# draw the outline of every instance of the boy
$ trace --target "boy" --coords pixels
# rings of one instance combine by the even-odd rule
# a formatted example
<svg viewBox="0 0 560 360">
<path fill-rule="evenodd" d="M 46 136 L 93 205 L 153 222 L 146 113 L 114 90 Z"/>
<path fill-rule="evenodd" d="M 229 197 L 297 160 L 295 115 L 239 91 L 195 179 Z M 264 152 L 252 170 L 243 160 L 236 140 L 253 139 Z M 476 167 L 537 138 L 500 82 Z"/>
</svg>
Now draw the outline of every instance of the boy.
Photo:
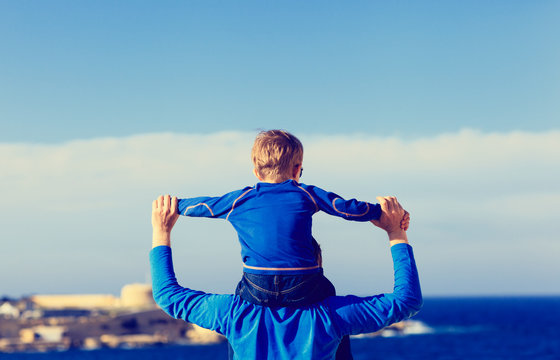
<svg viewBox="0 0 560 360">
<path fill-rule="evenodd" d="M 318 245 L 311 233 L 312 215 L 320 210 L 329 214 L 356 221 L 377 221 L 381 215 L 380 205 L 354 200 L 345 200 L 337 195 L 314 186 L 298 183 L 302 174 L 303 146 L 295 136 L 283 130 L 269 130 L 258 134 L 252 149 L 253 173 L 261 181 L 254 186 L 231 192 L 221 197 L 201 197 L 178 200 L 178 213 L 187 216 L 223 218 L 231 222 L 238 234 L 244 270 L 235 293 L 245 300 L 255 304 L 267 306 L 306 306 L 322 300 L 328 296 L 335 295 L 333 286 L 324 276 L 318 260 Z M 349 344 L 344 344 L 346 355 L 336 359 L 351 358 Z M 407 230 L 409 217 L 407 213 L 401 222 L 401 227 Z"/>
</svg>

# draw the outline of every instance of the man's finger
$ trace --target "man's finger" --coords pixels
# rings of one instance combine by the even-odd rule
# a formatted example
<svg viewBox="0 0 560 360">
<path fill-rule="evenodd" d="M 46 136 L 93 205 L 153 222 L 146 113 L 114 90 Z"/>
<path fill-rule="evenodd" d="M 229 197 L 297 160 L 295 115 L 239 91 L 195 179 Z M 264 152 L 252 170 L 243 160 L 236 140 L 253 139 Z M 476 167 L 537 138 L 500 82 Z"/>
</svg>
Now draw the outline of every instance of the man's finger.
<svg viewBox="0 0 560 360">
<path fill-rule="evenodd" d="M 378 202 L 380 205 L 383 212 L 387 213 L 388 210 L 387 205 L 387 201 L 385 197 L 378 196 L 376 199 L 378 200 Z"/>
<path fill-rule="evenodd" d="M 394 199 L 396 206 L 399 210 L 401 210 L 405 211 L 402 206 L 398 201 L 396 197 Z"/>
<path fill-rule="evenodd" d="M 170 201 L 170 197 L 169 195 L 165 195 L 163 198 L 163 206 L 165 211 L 167 211 L 169 208 Z"/>
<path fill-rule="evenodd" d="M 395 211 L 402 210 L 400 209 L 404 210 L 401 205 L 398 201 L 397 197 L 393 196 L 392 198 L 391 196 L 394 208 Z"/>
<path fill-rule="evenodd" d="M 177 213 L 178 209 L 178 200 L 176 196 L 173 196 L 171 200 L 171 209 L 173 214 Z"/>
<path fill-rule="evenodd" d="M 396 209 L 395 203 L 396 201 L 394 197 L 388 196 L 390 197 L 386 197 L 387 201 L 387 208 L 389 213 L 391 213 L 395 211 Z"/>
</svg>

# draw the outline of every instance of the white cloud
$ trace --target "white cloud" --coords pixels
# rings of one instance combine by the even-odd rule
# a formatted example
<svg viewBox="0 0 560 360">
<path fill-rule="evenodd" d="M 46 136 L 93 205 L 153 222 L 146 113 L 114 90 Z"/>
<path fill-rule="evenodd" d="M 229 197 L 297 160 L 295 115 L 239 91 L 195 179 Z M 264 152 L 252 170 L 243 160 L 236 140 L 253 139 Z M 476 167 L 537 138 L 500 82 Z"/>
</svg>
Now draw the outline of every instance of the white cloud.
<svg viewBox="0 0 560 360">
<path fill-rule="evenodd" d="M 3 224 L 0 235 L 4 239 L 19 239 L 5 244 L 3 248 L 18 254 L 17 261 L 9 254 L 2 258 L 0 273 L 8 273 L 7 265 L 16 263 L 27 269 L 29 285 L 0 278 L 8 293 L 34 291 L 35 282 L 44 282 L 43 277 L 54 277 L 64 266 L 61 261 L 79 236 L 79 247 L 92 253 L 75 272 L 92 275 L 97 256 L 108 256 L 106 272 L 123 267 L 116 264 L 130 251 L 138 251 L 138 262 L 146 253 L 134 248 L 138 242 L 135 237 L 145 237 L 149 228 L 148 213 L 151 199 L 162 192 L 184 196 L 217 195 L 254 183 L 249 156 L 254 134 L 231 132 L 205 135 L 173 134 L 150 134 L 118 138 L 91 139 L 51 145 L 33 144 L 0 144 L 0 192 L 4 205 L 0 211 Z M 533 259 L 521 256 L 536 238 L 558 253 L 560 249 L 553 226 L 560 212 L 560 131 L 537 133 L 485 133 L 465 129 L 460 132 L 413 140 L 357 135 L 325 136 L 301 135 L 305 150 L 303 182 L 311 183 L 344 196 L 374 201 L 376 195 L 396 194 L 413 214 L 412 235 L 420 239 L 432 238 L 417 251 L 427 250 L 427 272 L 437 273 L 435 261 L 441 254 L 441 244 L 458 249 L 465 245 L 445 243 L 446 238 L 453 236 L 457 242 L 487 243 L 486 250 L 494 251 L 513 240 L 520 246 L 507 250 L 516 254 L 516 267 L 527 270 L 524 274 L 535 288 L 536 276 L 529 267 Z M 353 276 L 370 256 L 369 251 L 359 251 L 352 260 L 336 255 L 344 253 L 340 240 L 335 236 L 364 237 L 365 228 L 322 217 L 316 221 L 316 231 L 327 245 L 327 260 L 334 264 L 327 272 L 347 285 L 343 289 L 354 290 Z M 196 235 L 184 229 L 177 230 L 182 236 L 209 239 L 190 250 L 203 254 L 181 266 L 188 271 L 187 266 L 203 266 L 215 250 L 216 237 L 234 237 L 233 231 L 225 226 L 191 219 L 189 227 Z M 228 239 L 228 245 L 219 254 L 225 259 L 222 266 L 238 266 L 238 245 Z M 486 291 L 489 280 L 471 269 L 471 275 L 482 283 L 450 291 Z M 232 279 L 229 286 L 209 278 L 200 279 L 201 285 L 216 281 L 220 290 L 233 288 Z M 351 245 L 372 250 L 365 238 Z M 143 262 L 129 267 L 144 277 Z M 436 281 L 428 282 L 433 292 L 443 292 Z M 541 266 L 560 273 L 560 268 L 550 259 L 551 264 Z M 457 266 L 469 267 L 469 257 L 457 261 Z M 545 278 L 537 281 L 544 292 L 548 291 Z M 38 264 L 47 270 L 37 274 L 32 270 Z M 105 255 L 97 246 L 111 249 L 111 254 Z M 503 290 L 513 292 L 513 284 Z M 476 250 L 464 248 L 468 254 Z M 116 277 L 113 281 L 129 281 Z M 541 261 L 550 261 L 546 255 Z"/>
</svg>

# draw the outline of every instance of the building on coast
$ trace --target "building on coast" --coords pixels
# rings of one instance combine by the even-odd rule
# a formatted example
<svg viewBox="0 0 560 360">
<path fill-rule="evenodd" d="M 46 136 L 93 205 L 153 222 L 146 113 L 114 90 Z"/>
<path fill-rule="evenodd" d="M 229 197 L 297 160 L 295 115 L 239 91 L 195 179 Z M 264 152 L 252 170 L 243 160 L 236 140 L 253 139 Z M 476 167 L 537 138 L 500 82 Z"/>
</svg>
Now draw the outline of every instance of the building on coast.
<svg viewBox="0 0 560 360">
<path fill-rule="evenodd" d="M 155 307 L 156 305 L 153 299 L 151 285 L 135 283 L 125 285 L 121 290 L 121 297 L 107 294 L 83 294 L 49 295 L 34 295 L 29 298 L 32 303 L 38 308 L 51 310 L 58 309 L 71 309 L 94 310 L 124 308 L 146 308 Z"/>
<path fill-rule="evenodd" d="M 0 330 L 0 352 L 65 350 L 72 348 L 131 347 L 151 346 L 158 344 L 186 344 L 190 343 L 203 344 L 220 342 L 225 339 L 216 333 L 170 317 L 157 307 L 152 296 L 151 284 L 128 284 L 123 287 L 119 296 L 104 294 L 83 294 L 47 295 L 39 294 L 15 301 L 0 303 L 0 316 L 2 323 Z"/>
</svg>

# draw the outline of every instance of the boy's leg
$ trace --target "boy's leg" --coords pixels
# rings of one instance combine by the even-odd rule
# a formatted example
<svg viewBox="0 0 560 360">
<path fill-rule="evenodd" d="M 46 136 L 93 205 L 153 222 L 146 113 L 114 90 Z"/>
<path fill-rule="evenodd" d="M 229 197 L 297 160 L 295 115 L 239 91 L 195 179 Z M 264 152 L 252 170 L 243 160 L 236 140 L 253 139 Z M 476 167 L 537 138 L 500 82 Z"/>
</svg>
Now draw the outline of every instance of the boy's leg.
<svg viewBox="0 0 560 360">
<path fill-rule="evenodd" d="M 278 276 L 274 275 L 264 275 L 247 273 L 243 273 L 242 278 L 238 284 L 236 289 L 235 294 L 239 296 L 244 300 L 256 305 L 269 306 L 277 306 L 278 294 Z"/>
</svg>

